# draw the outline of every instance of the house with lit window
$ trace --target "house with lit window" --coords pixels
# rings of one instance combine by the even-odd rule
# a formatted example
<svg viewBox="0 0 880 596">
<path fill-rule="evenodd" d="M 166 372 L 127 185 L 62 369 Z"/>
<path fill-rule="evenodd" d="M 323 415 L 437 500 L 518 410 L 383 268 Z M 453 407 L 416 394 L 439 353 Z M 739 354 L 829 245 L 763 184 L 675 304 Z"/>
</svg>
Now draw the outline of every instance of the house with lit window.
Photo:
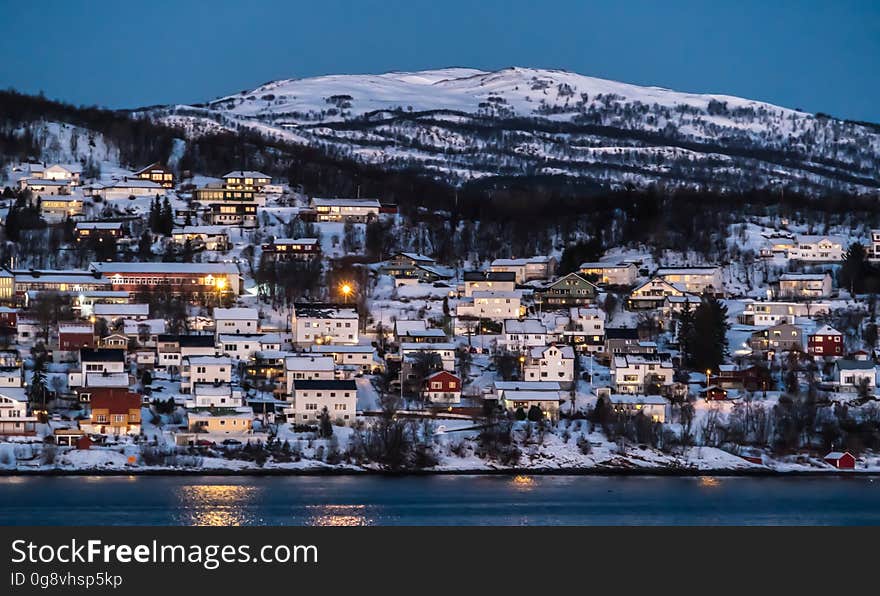
<svg viewBox="0 0 880 596">
<path fill-rule="evenodd" d="M 552 344 L 547 346 L 538 346 L 530 349 L 522 365 L 523 381 L 558 381 L 563 389 L 569 388 L 574 381 L 574 373 L 576 353 L 571 346 L 564 346 Z"/>
<path fill-rule="evenodd" d="M 141 415 L 142 399 L 141 395 L 129 391 L 125 388 L 97 388 L 92 391 L 90 402 L 90 414 L 88 422 L 80 422 L 81 429 L 88 432 L 109 435 L 135 435 L 140 433 L 141 427 Z"/>
<path fill-rule="evenodd" d="M 665 267 L 657 270 L 653 276 L 683 289 L 686 293 L 699 294 L 707 293 L 719 296 L 724 296 L 724 286 L 721 267 L 715 266 L 707 267 Z"/>
<path fill-rule="evenodd" d="M 552 421 L 558 419 L 560 402 L 565 394 L 562 390 L 558 382 L 546 381 L 494 381 L 493 386 L 494 398 L 501 407 L 511 412 L 521 411 L 527 415 L 530 409 L 534 406 L 541 410 L 544 416 Z"/>
<path fill-rule="evenodd" d="M 626 262 L 611 263 L 593 262 L 586 262 L 579 265 L 579 271 L 583 277 L 600 285 L 611 286 L 629 287 L 635 284 L 638 277 L 638 268 L 634 263 Z"/>
<path fill-rule="evenodd" d="M 321 250 L 320 243 L 317 238 L 276 238 L 271 241 L 262 245 L 262 259 L 270 261 L 279 262 L 294 260 L 304 261 L 321 257 Z"/>
<path fill-rule="evenodd" d="M 555 333 L 559 340 L 574 347 L 578 350 L 590 353 L 600 353 L 604 351 L 605 343 L 605 326 L 606 316 L 604 312 L 597 308 L 571 307 L 567 322 L 561 321 L 564 326 L 556 329 Z"/>
<path fill-rule="evenodd" d="M 179 228 L 175 228 L 172 233 L 172 241 L 179 247 L 184 247 L 188 241 L 192 250 L 223 251 L 228 250 L 231 246 L 228 235 L 226 226 L 217 226 L 201 225 L 199 226 L 186 226 Z"/>
<path fill-rule="evenodd" d="M 317 424 L 325 408 L 332 422 L 339 425 L 352 426 L 356 418 L 357 394 L 357 386 L 354 380 L 294 380 L 292 391 L 293 406 L 284 410 L 290 423 L 312 425 Z"/>
<path fill-rule="evenodd" d="M 671 283 L 659 277 L 655 277 L 635 288 L 630 294 L 627 303 L 628 307 L 633 310 L 662 308 L 667 296 L 685 296 L 687 293 L 683 286 Z"/>
<path fill-rule="evenodd" d="M 92 222 L 76 222 L 74 230 L 74 237 L 77 242 L 81 242 L 95 239 L 96 240 L 115 241 L 126 236 L 125 226 L 124 222 L 114 222 L 94 221 Z"/>
<path fill-rule="evenodd" d="M 776 282 L 770 284 L 775 298 L 809 300 L 827 298 L 832 296 L 832 278 L 830 274 L 826 273 L 783 273 Z"/>
<path fill-rule="evenodd" d="M 36 432 L 37 418 L 29 413 L 28 399 L 26 388 L 16 387 L 0 387 L 0 435 L 9 436 L 33 436 Z"/>
<path fill-rule="evenodd" d="M 190 433 L 199 433 L 193 436 L 182 434 L 178 437 L 178 442 L 182 441 L 193 442 L 199 438 L 199 434 L 242 436 L 251 434 L 253 425 L 254 413 L 251 407 L 232 407 L 230 408 L 215 408 L 191 409 L 187 411 L 187 419 Z"/>
<path fill-rule="evenodd" d="M 187 403 L 187 408 L 229 408 L 240 407 L 244 405 L 241 390 L 228 384 L 215 384 L 197 383 L 192 386 L 191 398 Z"/>
<path fill-rule="evenodd" d="M 186 335 L 162 334 L 157 337 L 157 361 L 156 365 L 158 368 L 179 367 L 184 358 L 200 356 L 217 356 L 218 352 L 214 335 Z"/>
<path fill-rule="evenodd" d="M 519 289 L 514 291 L 475 291 L 470 298 L 462 298 L 456 306 L 456 316 L 460 318 L 481 319 L 489 319 L 500 321 L 507 319 L 519 318 L 525 314 L 525 310 L 521 303 L 523 294 Z"/>
<path fill-rule="evenodd" d="M 825 357 L 838 358 L 844 356 L 844 347 L 843 334 L 828 325 L 823 325 L 808 336 L 807 341 L 807 352 L 812 355 L 818 357 Z"/>
<path fill-rule="evenodd" d="M 352 372 L 373 373 L 384 368 L 384 362 L 378 356 L 376 348 L 370 345 L 312 345 L 309 349 L 310 353 L 322 356 L 329 356 L 333 358 L 338 370 Z"/>
<path fill-rule="evenodd" d="M 295 303 L 292 318 L 293 343 L 300 348 L 313 345 L 359 344 L 359 317 L 355 307 L 329 303 Z"/>
<path fill-rule="evenodd" d="M 793 324 L 798 317 L 812 317 L 822 313 L 831 312 L 829 303 L 803 302 L 769 301 L 749 301 L 745 304 L 743 312 L 738 315 L 737 320 L 739 324 L 762 327 L 770 326 L 782 323 L 788 323 Z"/>
<path fill-rule="evenodd" d="M 174 173 L 164 165 L 160 163 L 156 162 L 132 173 L 132 175 L 137 178 L 150 181 L 167 189 L 173 188 L 174 184 Z"/>
<path fill-rule="evenodd" d="M 610 370 L 612 387 L 616 393 L 625 394 L 639 394 L 646 395 L 660 393 L 670 388 L 673 382 L 674 368 L 671 360 L 667 354 L 651 353 L 635 353 L 631 354 L 623 354 L 612 357 Z"/>
<path fill-rule="evenodd" d="M 266 186 L 271 184 L 271 176 L 258 171 L 232 171 L 223 176 L 223 183 L 225 188 L 233 190 L 248 190 L 261 191 Z"/>
<path fill-rule="evenodd" d="M 336 376 L 336 367 L 334 359 L 329 356 L 325 356 L 304 354 L 286 357 L 284 363 L 284 374 L 286 383 L 287 395 L 293 396 L 293 385 L 296 381 L 311 380 L 333 380 Z"/>
<path fill-rule="evenodd" d="M 451 372 L 443 370 L 429 374 L 424 380 L 422 391 L 423 398 L 426 402 L 434 404 L 455 404 L 460 403 L 461 398 L 462 382 L 460 378 Z"/>
<path fill-rule="evenodd" d="M 218 307 L 213 309 L 213 316 L 215 324 L 215 335 L 226 334 L 252 334 L 259 332 L 259 311 L 254 308 L 243 308 L 239 307 L 227 308 L 220 308 Z"/>
<path fill-rule="evenodd" d="M 535 300 L 545 309 L 565 308 L 585 306 L 592 304 L 595 299 L 598 288 L 578 273 L 570 273 L 535 291 Z"/>
<path fill-rule="evenodd" d="M 506 258 L 496 259 L 491 262 L 489 267 L 489 271 L 494 272 L 511 272 L 515 274 L 515 279 L 516 283 L 523 284 L 529 281 L 550 279 L 556 273 L 557 262 L 556 258 L 551 256 L 535 256 L 524 258 Z"/>
<path fill-rule="evenodd" d="M 338 222 L 367 223 L 378 218 L 380 210 L 380 204 L 378 200 L 372 199 L 322 198 L 311 198 L 310 207 L 315 211 L 317 222 Z"/>
<path fill-rule="evenodd" d="M 131 294 L 165 292 L 195 300 L 216 299 L 220 297 L 237 295 L 241 293 L 241 276 L 236 265 L 224 263 L 131 262 L 92 262 L 89 268 L 110 285 L 109 289 L 126 291 Z"/>
<path fill-rule="evenodd" d="M 628 416 L 634 416 L 641 414 L 645 416 L 654 422 L 664 423 L 666 419 L 666 413 L 669 403 L 667 399 L 660 395 L 611 394 L 602 397 L 607 400 L 611 407 L 616 413 Z"/>
<path fill-rule="evenodd" d="M 228 200 L 221 203 L 212 203 L 209 207 L 209 220 L 212 225 L 233 226 L 252 228 L 257 226 L 258 205 L 256 203 Z"/>
<path fill-rule="evenodd" d="M 463 278 L 464 284 L 464 297 L 473 297 L 474 292 L 489 291 L 514 292 L 516 288 L 516 275 L 514 272 L 474 271 L 464 272 Z"/>
<path fill-rule="evenodd" d="M 767 352 L 804 351 L 804 336 L 803 329 L 797 325 L 786 323 L 781 323 L 753 333 L 749 341 L 749 346 L 753 351 L 765 353 Z"/>
<path fill-rule="evenodd" d="M 844 246 L 845 240 L 839 237 L 816 235 L 800 235 L 788 251 L 789 260 L 811 263 L 827 263 L 842 262 L 845 250 Z"/>
<path fill-rule="evenodd" d="M 190 393 L 193 386 L 198 383 L 219 384 L 230 383 L 232 379 L 232 360 L 225 356 L 189 356 L 182 359 L 180 373 L 181 378 L 180 389 L 182 393 Z"/>
<path fill-rule="evenodd" d="M 261 351 L 275 351 L 280 350 L 282 341 L 280 335 L 273 333 L 261 334 L 219 334 L 217 340 L 218 350 L 224 354 L 230 357 L 235 361 L 246 361 L 252 358 L 255 353 Z"/>
</svg>

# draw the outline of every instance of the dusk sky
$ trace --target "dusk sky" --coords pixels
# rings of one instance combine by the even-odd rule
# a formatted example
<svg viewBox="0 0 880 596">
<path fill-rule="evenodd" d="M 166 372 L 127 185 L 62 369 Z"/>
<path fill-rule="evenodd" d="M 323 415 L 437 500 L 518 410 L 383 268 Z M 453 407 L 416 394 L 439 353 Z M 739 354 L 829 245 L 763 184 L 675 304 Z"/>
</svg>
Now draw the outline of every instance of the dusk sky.
<svg viewBox="0 0 880 596">
<path fill-rule="evenodd" d="M 145 3 L 103 1 L 27 2 L 0 0 L 0 86 L 80 104 L 95 104 L 114 108 L 204 101 L 252 87 L 274 79 L 345 73 L 366 73 L 459 66 L 493 69 L 513 65 L 564 69 L 594 76 L 685 91 L 724 93 L 847 118 L 880 122 L 880 77 L 876 76 L 880 51 L 880 3 L 867 1 L 686 2 L 634 1 L 629 2 L 547 1 L 335 1 L 307 2 L 274 1 L 187 3 L 161 0 Z"/>
</svg>

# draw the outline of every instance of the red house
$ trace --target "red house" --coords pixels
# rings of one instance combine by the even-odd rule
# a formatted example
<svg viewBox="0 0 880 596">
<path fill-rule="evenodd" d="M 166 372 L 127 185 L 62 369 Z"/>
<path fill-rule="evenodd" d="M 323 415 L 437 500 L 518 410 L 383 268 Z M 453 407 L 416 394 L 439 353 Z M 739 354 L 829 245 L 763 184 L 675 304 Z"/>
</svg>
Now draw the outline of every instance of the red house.
<svg viewBox="0 0 880 596">
<path fill-rule="evenodd" d="M 829 453 L 824 457 L 824 461 L 839 469 L 854 469 L 856 460 L 852 454 L 847 451 L 845 452 L 833 452 Z"/>
<path fill-rule="evenodd" d="M 807 352 L 814 356 L 823 357 L 827 356 L 834 357 L 842 357 L 844 353 L 843 334 L 827 325 L 824 325 L 812 334 L 808 336 L 808 341 Z"/>
<path fill-rule="evenodd" d="M 96 344 L 94 330 L 92 326 L 88 324 L 83 324 L 63 325 L 59 326 L 58 336 L 59 338 L 59 349 L 62 351 L 77 351 L 83 348 L 94 348 Z"/>
<path fill-rule="evenodd" d="M 425 378 L 422 393 L 425 400 L 432 403 L 442 403 L 447 404 L 460 403 L 462 382 L 460 378 L 444 369 L 433 373 Z"/>
<path fill-rule="evenodd" d="M 13 330 L 17 329 L 17 310 L 9 307 L 0 307 L 0 329 Z"/>
</svg>

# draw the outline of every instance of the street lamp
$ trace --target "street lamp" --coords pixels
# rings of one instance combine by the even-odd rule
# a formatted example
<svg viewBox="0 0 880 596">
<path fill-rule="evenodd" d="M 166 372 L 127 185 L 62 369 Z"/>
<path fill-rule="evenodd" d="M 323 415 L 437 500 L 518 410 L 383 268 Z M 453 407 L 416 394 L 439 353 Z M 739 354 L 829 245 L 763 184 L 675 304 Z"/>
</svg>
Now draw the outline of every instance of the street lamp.
<svg viewBox="0 0 880 596">
<path fill-rule="evenodd" d="M 341 284 L 339 289 L 344 299 L 344 301 L 347 305 L 349 296 L 354 292 L 353 288 L 351 284 L 347 282 Z"/>
</svg>

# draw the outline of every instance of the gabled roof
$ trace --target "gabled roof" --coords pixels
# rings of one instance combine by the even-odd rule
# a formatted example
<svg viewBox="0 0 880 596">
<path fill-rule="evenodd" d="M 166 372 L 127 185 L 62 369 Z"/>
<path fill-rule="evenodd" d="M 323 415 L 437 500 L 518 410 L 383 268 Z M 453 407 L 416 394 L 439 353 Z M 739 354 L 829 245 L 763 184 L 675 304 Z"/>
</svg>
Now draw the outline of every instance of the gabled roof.
<svg viewBox="0 0 880 596">
<path fill-rule="evenodd" d="M 82 348 L 80 351 L 80 362 L 125 362 L 125 354 L 123 350 L 119 349 L 100 349 Z"/>
<path fill-rule="evenodd" d="M 229 178 L 263 178 L 270 179 L 272 178 L 268 175 L 258 171 L 231 171 L 223 176 L 224 179 Z"/>
<path fill-rule="evenodd" d="M 818 336 L 839 335 L 843 334 L 832 327 L 826 324 L 814 331 L 811 335 Z"/>
</svg>

